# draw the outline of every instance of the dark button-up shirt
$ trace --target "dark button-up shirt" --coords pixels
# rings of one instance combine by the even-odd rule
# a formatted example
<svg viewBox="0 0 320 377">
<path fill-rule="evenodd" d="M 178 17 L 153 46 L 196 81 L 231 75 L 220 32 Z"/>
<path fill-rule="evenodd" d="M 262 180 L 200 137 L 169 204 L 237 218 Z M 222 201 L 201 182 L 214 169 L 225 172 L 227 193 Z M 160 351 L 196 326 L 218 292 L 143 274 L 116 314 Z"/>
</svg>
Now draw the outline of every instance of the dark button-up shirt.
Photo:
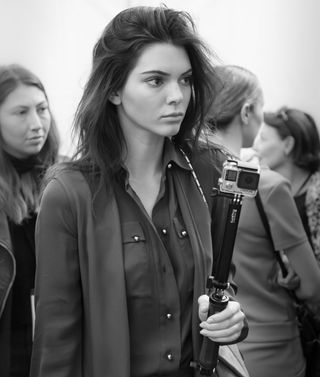
<svg viewBox="0 0 320 377">
<path fill-rule="evenodd" d="M 178 155 L 171 144 L 167 143 L 164 154 L 163 161 L 164 169 L 159 194 L 150 219 L 140 200 L 128 183 L 128 176 L 118 182 L 116 189 L 116 194 L 120 215 L 123 241 L 124 263 L 128 304 L 131 350 L 131 376 L 160 376 L 175 373 L 180 369 L 188 366 L 193 357 L 192 351 L 191 326 L 194 264 L 191 246 L 178 203 L 172 176 L 174 169 L 190 169 L 181 155 Z M 191 369 L 184 375 L 192 375 Z"/>
</svg>

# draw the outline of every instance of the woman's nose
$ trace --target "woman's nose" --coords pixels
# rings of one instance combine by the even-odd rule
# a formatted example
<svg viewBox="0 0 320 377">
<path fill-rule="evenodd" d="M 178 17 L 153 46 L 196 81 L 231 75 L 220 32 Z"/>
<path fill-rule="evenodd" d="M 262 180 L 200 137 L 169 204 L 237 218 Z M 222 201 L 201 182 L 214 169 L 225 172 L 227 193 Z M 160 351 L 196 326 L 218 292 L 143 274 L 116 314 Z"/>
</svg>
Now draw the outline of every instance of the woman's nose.
<svg viewBox="0 0 320 377">
<path fill-rule="evenodd" d="M 181 102 L 183 98 L 183 93 L 181 88 L 179 84 L 177 83 L 172 83 L 169 88 L 168 90 L 168 94 L 167 99 L 168 97 L 168 102 L 170 103 L 174 102 L 175 103 Z"/>
<path fill-rule="evenodd" d="M 29 124 L 31 130 L 36 131 L 42 128 L 42 123 L 40 118 L 39 115 L 35 109 L 33 112 L 32 110 L 29 114 L 28 120 Z"/>
</svg>

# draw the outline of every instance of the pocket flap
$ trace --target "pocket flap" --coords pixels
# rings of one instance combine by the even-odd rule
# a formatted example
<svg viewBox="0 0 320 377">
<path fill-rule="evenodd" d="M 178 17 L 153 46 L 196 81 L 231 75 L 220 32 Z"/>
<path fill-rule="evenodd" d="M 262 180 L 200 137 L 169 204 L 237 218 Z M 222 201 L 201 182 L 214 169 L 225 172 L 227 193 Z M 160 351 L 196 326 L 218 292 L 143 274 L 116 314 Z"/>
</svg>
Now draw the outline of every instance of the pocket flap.
<svg viewBox="0 0 320 377">
<path fill-rule="evenodd" d="M 126 243 L 145 242 L 145 237 L 142 226 L 139 222 L 128 222 L 123 224 L 122 225 L 122 234 L 123 242 Z"/>
</svg>

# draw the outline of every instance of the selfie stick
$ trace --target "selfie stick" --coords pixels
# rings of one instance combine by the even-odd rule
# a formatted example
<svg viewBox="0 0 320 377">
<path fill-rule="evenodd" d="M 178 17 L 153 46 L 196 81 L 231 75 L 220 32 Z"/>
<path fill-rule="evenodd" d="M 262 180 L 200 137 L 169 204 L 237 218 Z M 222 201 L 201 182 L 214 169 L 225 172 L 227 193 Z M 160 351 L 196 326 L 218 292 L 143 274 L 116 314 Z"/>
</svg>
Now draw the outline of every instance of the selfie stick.
<svg viewBox="0 0 320 377">
<path fill-rule="evenodd" d="M 224 222 L 220 220 L 216 225 L 212 234 L 213 255 L 218 255 L 218 261 L 213 264 L 217 267 L 212 271 L 212 275 L 207 278 L 207 286 L 209 298 L 209 306 L 208 317 L 225 309 L 230 298 L 224 294 L 224 290 L 229 287 L 228 279 L 230 270 L 234 246 L 242 204 L 243 194 L 236 194 L 224 193 L 217 189 L 214 189 L 213 195 L 221 199 L 220 203 L 223 208 L 223 212 L 226 217 Z M 204 336 L 199 358 L 200 375 L 211 376 L 217 365 L 218 359 L 219 344 Z M 220 227 L 222 229 L 216 229 Z"/>
</svg>

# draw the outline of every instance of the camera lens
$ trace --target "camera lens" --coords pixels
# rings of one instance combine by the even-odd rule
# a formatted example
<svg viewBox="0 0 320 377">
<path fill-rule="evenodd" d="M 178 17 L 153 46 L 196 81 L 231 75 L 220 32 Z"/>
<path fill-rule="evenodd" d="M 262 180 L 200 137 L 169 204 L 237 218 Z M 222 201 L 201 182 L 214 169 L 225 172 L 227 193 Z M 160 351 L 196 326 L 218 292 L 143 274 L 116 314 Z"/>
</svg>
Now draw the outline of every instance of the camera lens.
<svg viewBox="0 0 320 377">
<path fill-rule="evenodd" d="M 258 187 L 259 178 L 259 174 L 253 172 L 241 171 L 239 174 L 238 183 L 238 187 L 242 189 L 252 190 L 256 190 Z"/>
</svg>

